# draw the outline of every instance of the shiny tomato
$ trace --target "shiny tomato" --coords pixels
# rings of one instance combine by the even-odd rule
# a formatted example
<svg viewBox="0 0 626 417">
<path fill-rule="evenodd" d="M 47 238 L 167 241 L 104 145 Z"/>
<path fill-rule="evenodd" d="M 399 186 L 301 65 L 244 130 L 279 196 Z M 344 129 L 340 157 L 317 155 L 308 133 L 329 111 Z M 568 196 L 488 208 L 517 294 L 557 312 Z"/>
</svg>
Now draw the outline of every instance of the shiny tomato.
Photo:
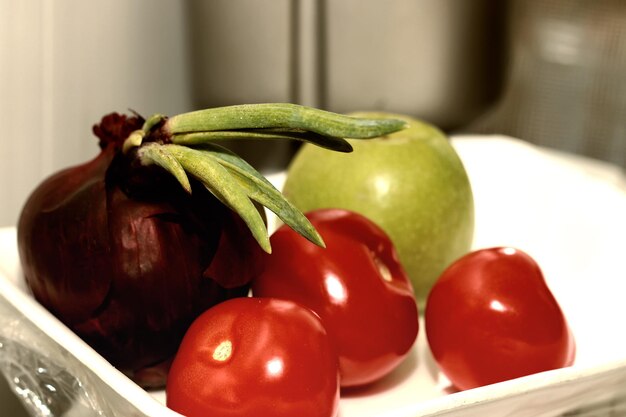
<svg viewBox="0 0 626 417">
<path fill-rule="evenodd" d="M 429 294 L 425 311 L 425 323 L 427 339 L 434 357 L 441 370 L 457 388 L 463 390 L 511 379 L 539 372 L 568 366 L 573 363 L 575 352 L 574 339 L 562 310 L 546 284 L 540 267 L 528 254 L 510 247 L 498 247 L 480 250 L 470 253 L 453 263 L 440 277 Z"/>
<path fill-rule="evenodd" d="M 418 310 L 409 279 L 399 261 L 394 247 L 388 237 L 376 224 L 359 214 L 350 211 L 334 209 L 309 211 L 306 215 L 325 241 L 326 248 L 321 248 L 305 240 L 291 229 L 284 226 L 280 228 L 271 236 L 272 254 L 268 256 L 264 273 L 252 282 L 252 291 L 257 296 L 274 297 L 292 300 L 310 308 L 320 316 L 338 350 L 342 387 L 357 386 L 373 382 L 395 369 L 407 355 L 416 339 L 418 331 Z"/>
<path fill-rule="evenodd" d="M 250 298 L 244 297 L 226 301 L 208 310 L 196 319 L 185 335 L 169 372 L 166 389 L 167 407 L 189 417 L 200 416 L 257 417 L 261 416 L 292 417 L 336 417 L 339 402 L 338 361 L 336 353 L 318 317 L 308 309 L 289 301 L 264 298 Z"/>
</svg>

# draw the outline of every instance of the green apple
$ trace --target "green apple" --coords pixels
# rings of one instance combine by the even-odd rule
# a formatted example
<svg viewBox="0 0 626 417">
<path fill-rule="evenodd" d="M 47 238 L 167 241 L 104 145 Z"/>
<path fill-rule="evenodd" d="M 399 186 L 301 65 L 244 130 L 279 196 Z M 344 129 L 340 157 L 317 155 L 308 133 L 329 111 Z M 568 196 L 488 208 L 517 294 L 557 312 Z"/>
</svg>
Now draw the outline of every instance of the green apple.
<svg viewBox="0 0 626 417">
<path fill-rule="evenodd" d="M 403 115 L 378 112 L 361 112 L 353 115 L 384 118 L 397 118 L 407 121 L 408 129 L 385 136 L 367 140 L 349 140 L 354 149 L 352 153 L 329 152 L 311 145 L 303 145 L 289 165 L 283 191 L 286 197 L 303 212 L 319 208 L 343 208 L 361 213 L 379 225 L 391 238 L 398 252 L 400 260 L 411 279 L 418 304 L 422 306 L 434 282 L 447 266 L 471 248 L 474 226 L 474 203 L 470 182 L 461 160 L 444 133 L 428 123 Z"/>
</svg>

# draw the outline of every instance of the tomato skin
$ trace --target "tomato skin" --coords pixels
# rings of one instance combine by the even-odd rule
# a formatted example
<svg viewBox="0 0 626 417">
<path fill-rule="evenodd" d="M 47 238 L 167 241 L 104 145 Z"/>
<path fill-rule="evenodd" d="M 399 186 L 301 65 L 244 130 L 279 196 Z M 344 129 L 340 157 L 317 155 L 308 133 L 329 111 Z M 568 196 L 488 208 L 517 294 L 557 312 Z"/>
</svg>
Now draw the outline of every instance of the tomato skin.
<svg viewBox="0 0 626 417">
<path fill-rule="evenodd" d="M 434 357 L 441 370 L 458 389 L 464 390 L 571 365 L 575 355 L 575 344 L 573 336 L 561 309 L 545 282 L 541 269 L 528 254 L 510 247 L 497 247 L 479 250 L 468 254 L 453 263 L 440 277 L 429 294 L 425 311 L 425 323 L 427 339 Z"/>
<path fill-rule="evenodd" d="M 308 309 L 289 301 L 266 298 L 243 297 L 226 301 L 206 311 L 190 327 L 183 340 L 169 372 L 166 389 L 167 407 L 187 416 L 244 417 L 272 416 L 333 417 L 337 415 L 339 402 L 339 381 L 337 356 L 325 329 L 316 315 Z"/>
<path fill-rule="evenodd" d="M 376 381 L 395 369 L 408 354 L 417 337 L 419 325 L 418 310 L 410 281 L 398 260 L 395 249 L 386 234 L 373 222 L 361 215 L 350 211 L 335 209 L 313 210 L 306 215 L 325 241 L 326 248 L 321 248 L 307 241 L 285 226 L 278 229 L 271 237 L 273 252 L 267 258 L 264 273 L 252 281 L 253 295 L 288 299 L 308 307 L 320 316 L 331 337 L 336 343 L 339 359 L 342 387 L 360 386 Z"/>
</svg>

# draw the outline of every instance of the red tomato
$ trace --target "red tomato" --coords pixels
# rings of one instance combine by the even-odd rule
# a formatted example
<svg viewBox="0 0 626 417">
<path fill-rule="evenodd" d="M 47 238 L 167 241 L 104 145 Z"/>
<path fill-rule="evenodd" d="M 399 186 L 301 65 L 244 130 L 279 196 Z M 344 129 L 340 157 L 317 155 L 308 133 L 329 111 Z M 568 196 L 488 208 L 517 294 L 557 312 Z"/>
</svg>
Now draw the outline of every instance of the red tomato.
<svg viewBox="0 0 626 417">
<path fill-rule="evenodd" d="M 410 281 L 399 262 L 394 247 L 385 233 L 371 221 L 359 214 L 344 210 L 328 209 L 312 211 L 306 215 L 326 242 L 326 250 L 305 240 L 290 228 L 283 226 L 271 236 L 273 254 L 268 256 L 264 273 L 252 282 L 252 291 L 257 296 L 274 297 L 292 300 L 310 308 L 320 316 L 338 350 L 342 387 L 362 385 L 372 382 L 389 373 L 401 363 L 414 343 L 418 332 L 418 312 Z"/>
<path fill-rule="evenodd" d="M 336 353 L 318 317 L 308 309 L 289 301 L 261 298 L 244 297 L 226 301 L 208 310 L 196 319 L 185 335 L 167 378 L 166 395 L 168 407 L 189 417 L 200 416 L 257 417 L 261 416 L 292 417 L 332 417 L 337 415 L 339 399 L 338 363 Z"/>
<path fill-rule="evenodd" d="M 463 390 L 511 379 L 543 371 L 572 365 L 575 354 L 574 339 L 560 307 L 547 286 L 540 268 L 528 254 L 512 248 L 500 247 L 475 251 L 459 259 L 444 272 L 432 288 L 428 298 L 425 313 L 426 334 L 432 353 L 441 370 L 456 387 Z"/>
</svg>

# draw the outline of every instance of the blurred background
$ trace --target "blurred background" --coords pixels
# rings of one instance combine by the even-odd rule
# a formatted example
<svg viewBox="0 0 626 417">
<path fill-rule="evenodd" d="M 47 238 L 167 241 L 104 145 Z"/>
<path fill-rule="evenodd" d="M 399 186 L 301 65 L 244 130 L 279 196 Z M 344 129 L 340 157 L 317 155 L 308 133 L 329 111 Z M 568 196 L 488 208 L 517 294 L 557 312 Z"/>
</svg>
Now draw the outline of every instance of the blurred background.
<svg viewBox="0 0 626 417">
<path fill-rule="evenodd" d="M 433 122 L 449 133 L 507 134 L 537 144 L 610 162 L 626 168 L 626 1 L 617 0 L 301 0 L 0 0 L 0 226 L 13 226 L 30 191 L 45 177 L 64 167 L 84 162 L 98 154 L 97 142 L 90 129 L 106 113 L 136 111 L 145 116 L 155 113 L 174 114 L 200 108 L 252 102 L 294 102 L 340 112 L 379 110 L 409 114 Z M 254 145 L 229 145 L 265 173 L 285 168 L 296 147 L 292 144 Z M 18 416 L 19 406 L 7 396 L 4 382 L 0 382 L 0 416 Z"/>
</svg>

